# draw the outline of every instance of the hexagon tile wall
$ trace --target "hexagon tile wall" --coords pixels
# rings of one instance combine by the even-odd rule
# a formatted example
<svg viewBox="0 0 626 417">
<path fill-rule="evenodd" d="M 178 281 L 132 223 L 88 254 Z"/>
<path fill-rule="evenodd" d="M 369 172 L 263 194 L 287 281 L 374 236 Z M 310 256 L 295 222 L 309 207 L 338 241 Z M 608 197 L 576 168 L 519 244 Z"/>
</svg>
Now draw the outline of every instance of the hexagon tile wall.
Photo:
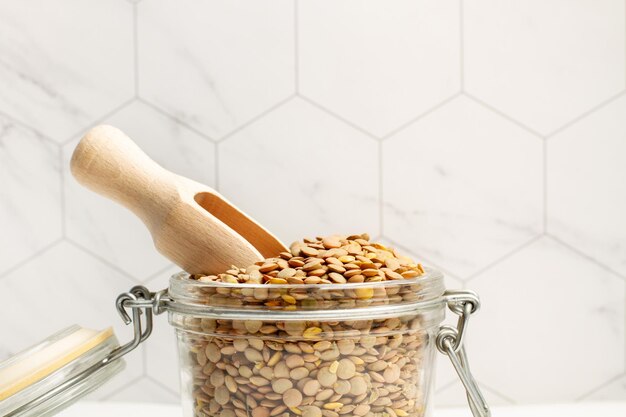
<svg viewBox="0 0 626 417">
<path fill-rule="evenodd" d="M 624 399 L 626 395 L 625 357 L 626 251 L 626 51 L 625 0 L 397 0 L 371 0 L 109 1 L 1 2 L 0 8 L 0 292 L 4 294 L 0 318 L 0 360 L 73 321 L 94 327 L 114 324 L 121 339 L 129 335 L 112 308 L 115 295 L 137 282 L 161 288 L 175 268 L 155 252 L 143 226 L 125 210 L 78 186 L 68 173 L 68 159 L 81 133 L 96 123 L 108 122 L 127 130 L 151 156 L 166 167 L 216 187 L 287 241 L 328 232 L 367 232 L 446 272 L 449 286 L 475 288 L 483 297 L 484 309 L 472 325 L 468 345 L 477 377 L 491 403 Z M 92 397 L 115 400 L 177 401 L 177 368 L 172 331 L 161 317 L 151 341 L 130 356 L 125 373 Z M 461 389 L 447 362 L 440 361 L 436 397 L 438 404 L 463 404 Z"/>
</svg>

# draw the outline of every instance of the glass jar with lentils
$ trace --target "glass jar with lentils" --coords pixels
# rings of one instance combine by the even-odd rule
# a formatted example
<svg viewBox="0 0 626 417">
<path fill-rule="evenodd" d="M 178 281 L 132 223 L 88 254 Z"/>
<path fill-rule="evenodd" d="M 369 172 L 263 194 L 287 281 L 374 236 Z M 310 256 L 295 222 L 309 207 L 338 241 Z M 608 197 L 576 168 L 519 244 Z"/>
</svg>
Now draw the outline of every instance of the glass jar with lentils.
<svg viewBox="0 0 626 417">
<path fill-rule="evenodd" d="M 429 414 L 436 348 L 465 360 L 457 329 L 448 328 L 447 336 L 439 339 L 446 303 L 456 306 L 457 314 L 466 304 L 469 315 L 478 308 L 478 299 L 470 292 L 445 293 L 442 275 L 379 243 L 371 242 L 366 234 L 309 239 L 292 244 L 289 251 L 255 264 L 231 269 L 220 274 L 207 276 L 178 273 L 170 279 L 168 312 L 170 322 L 176 329 L 180 362 L 184 417 L 336 417 L 345 416 L 372 417 L 421 417 Z M 479 392 L 472 411 L 482 399 Z"/>
</svg>

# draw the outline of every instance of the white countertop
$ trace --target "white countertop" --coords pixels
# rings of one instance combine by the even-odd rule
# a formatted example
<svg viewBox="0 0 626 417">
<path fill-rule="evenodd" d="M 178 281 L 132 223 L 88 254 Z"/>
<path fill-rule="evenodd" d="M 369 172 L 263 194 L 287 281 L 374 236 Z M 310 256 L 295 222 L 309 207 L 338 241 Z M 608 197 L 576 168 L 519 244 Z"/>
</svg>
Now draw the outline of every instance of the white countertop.
<svg viewBox="0 0 626 417">
<path fill-rule="evenodd" d="M 585 403 L 544 405 L 522 406 L 492 407 L 492 413 L 494 417 L 618 417 L 626 417 L 626 401 L 622 402 Z M 119 417 L 181 417 L 181 411 L 180 406 L 133 403 L 103 403 L 81 402 L 72 406 L 58 415 L 60 417 L 108 417 L 112 416 Z M 471 414 L 467 408 L 456 408 L 435 410 L 434 417 L 471 417 Z"/>
</svg>

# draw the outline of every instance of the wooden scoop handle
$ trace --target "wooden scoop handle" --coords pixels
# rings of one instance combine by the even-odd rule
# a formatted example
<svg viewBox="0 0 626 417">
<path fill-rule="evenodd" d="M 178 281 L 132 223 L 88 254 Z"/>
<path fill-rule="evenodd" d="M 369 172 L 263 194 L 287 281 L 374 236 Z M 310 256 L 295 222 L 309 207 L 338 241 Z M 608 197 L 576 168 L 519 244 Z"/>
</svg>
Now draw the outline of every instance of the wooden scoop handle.
<svg viewBox="0 0 626 417">
<path fill-rule="evenodd" d="M 93 128 L 83 138 L 76 148 L 71 160 L 71 171 L 75 178 L 88 188 L 125 206 L 137 215 L 147 226 L 159 251 L 175 263 L 191 273 L 209 273 L 226 271 L 231 265 L 248 265 L 288 250 L 278 239 L 214 190 L 207 186 L 167 171 L 152 160 L 128 137 L 119 129 L 105 125 Z"/>
<path fill-rule="evenodd" d="M 123 205 L 135 213 L 151 231 L 161 223 L 172 207 L 180 198 L 178 192 L 177 176 L 164 169 L 147 156 L 130 138 L 117 128 L 105 125 L 101 125 L 90 130 L 83 138 L 74 151 L 70 165 L 73 176 L 84 186 Z"/>
</svg>

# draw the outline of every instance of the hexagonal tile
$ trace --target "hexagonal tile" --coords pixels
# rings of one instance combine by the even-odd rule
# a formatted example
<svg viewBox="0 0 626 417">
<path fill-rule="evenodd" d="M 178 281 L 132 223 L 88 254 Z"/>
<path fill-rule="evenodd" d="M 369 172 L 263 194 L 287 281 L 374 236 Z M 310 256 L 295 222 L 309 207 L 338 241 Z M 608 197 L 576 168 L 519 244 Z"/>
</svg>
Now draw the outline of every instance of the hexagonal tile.
<svg viewBox="0 0 626 417">
<path fill-rule="evenodd" d="M 65 140 L 104 114 L 134 95 L 133 70 L 132 20 L 132 6 L 124 0 L 106 1 L 67 1 L 53 2 L 41 1 L 0 5 L 0 76 L 0 110 L 60 141 Z"/>
<path fill-rule="evenodd" d="M 149 340 L 145 345 L 146 355 L 146 372 L 149 376 L 174 392 L 179 392 L 180 386 L 179 363 L 177 341 L 175 330 L 168 322 L 167 314 L 163 314 L 155 318 L 155 326 L 152 334 Z M 169 287 L 169 280 L 170 276 L 180 271 L 179 267 L 173 265 L 156 276 L 156 277 L 147 281 L 145 285 L 152 291 L 156 291 Z"/>
<path fill-rule="evenodd" d="M 19 126 L 4 117 L 0 116 L 0 231 L 0 274 L 39 251 L 60 237 L 62 233 L 61 220 L 61 187 L 59 153 L 58 147 L 29 130 Z"/>
<path fill-rule="evenodd" d="M 304 0 L 299 2 L 299 68 L 300 90 L 303 94 L 375 134 L 383 135 L 405 123 L 457 92 L 459 88 L 459 2 L 450 0 L 412 1 L 355 0 L 338 2 L 330 0 Z"/>
<path fill-rule="evenodd" d="M 167 266 L 170 262 L 158 253 L 153 244 L 151 236 L 141 221 L 123 207 L 96 194 L 77 183 L 69 171 L 69 161 L 78 139 L 64 146 L 64 159 L 67 237 L 101 256 L 139 279 L 145 278 Z M 167 169 L 195 180 L 212 186 L 214 182 L 215 161 L 214 144 L 146 105 L 140 102 L 134 102 L 105 121 L 122 129 L 152 158 Z"/>
<path fill-rule="evenodd" d="M 545 134 L 556 129 L 624 88 L 625 55 L 624 50 L 624 2 L 620 0 L 586 0 L 573 3 L 565 0 L 546 3 L 540 0 L 523 1 L 479 0 L 464 4 L 465 85 L 468 92 L 479 97 L 514 118 Z"/>
<path fill-rule="evenodd" d="M 468 334 L 469 352 L 472 369 L 477 378 L 512 399 L 521 402 L 565 402 L 575 400 L 596 386 L 624 371 L 624 319 L 625 285 L 623 280 L 559 244 L 550 238 L 542 238 L 513 256 L 486 271 L 469 284 L 482 298 L 482 308 L 472 321 Z M 527 379 L 515 375 L 536 375 L 530 387 Z"/>
<path fill-rule="evenodd" d="M 623 96 L 606 107 L 584 119 L 549 140 L 547 145 L 548 231 L 622 274 L 626 276 L 626 191 L 624 185 L 624 162 L 626 155 L 626 97 Z"/>
<path fill-rule="evenodd" d="M 124 325 L 117 313 L 115 306 L 116 297 L 121 293 L 129 290 L 135 284 L 128 278 L 69 243 L 61 242 L 26 264 L 12 271 L 0 281 L 0 292 L 5 295 L 3 299 L 3 311 L 19 316 L 18 320 L 0 320 L 0 331 L 11 336 L 3 339 L 3 345 L 11 355 L 72 324 L 76 324 L 95 329 L 102 329 L 112 326 L 120 342 L 125 344 L 132 336 L 132 329 Z M 93 394 L 97 398 L 139 376 L 143 373 L 143 364 L 141 360 L 141 347 L 126 356 L 126 369 Z"/>
<path fill-rule="evenodd" d="M 542 219 L 542 144 L 539 139 L 466 98 L 460 97 L 415 123 L 383 143 L 383 166 L 384 232 L 386 236 L 463 278 L 520 246 L 541 231 Z"/>
<path fill-rule="evenodd" d="M 211 136 L 218 138 L 256 116 L 294 92 L 294 41 L 293 2 L 288 0 L 254 0 L 230 2 L 212 1 L 199 2 L 184 0 L 173 3 L 166 0 L 141 2 L 138 7 L 139 79 L 139 95 Z"/>
<path fill-rule="evenodd" d="M 369 232 L 373 236 L 378 233 L 378 167 L 377 144 L 371 139 L 300 99 L 295 99 L 218 145 L 221 192 L 287 243 L 309 236 L 343 233 Z"/>
</svg>

